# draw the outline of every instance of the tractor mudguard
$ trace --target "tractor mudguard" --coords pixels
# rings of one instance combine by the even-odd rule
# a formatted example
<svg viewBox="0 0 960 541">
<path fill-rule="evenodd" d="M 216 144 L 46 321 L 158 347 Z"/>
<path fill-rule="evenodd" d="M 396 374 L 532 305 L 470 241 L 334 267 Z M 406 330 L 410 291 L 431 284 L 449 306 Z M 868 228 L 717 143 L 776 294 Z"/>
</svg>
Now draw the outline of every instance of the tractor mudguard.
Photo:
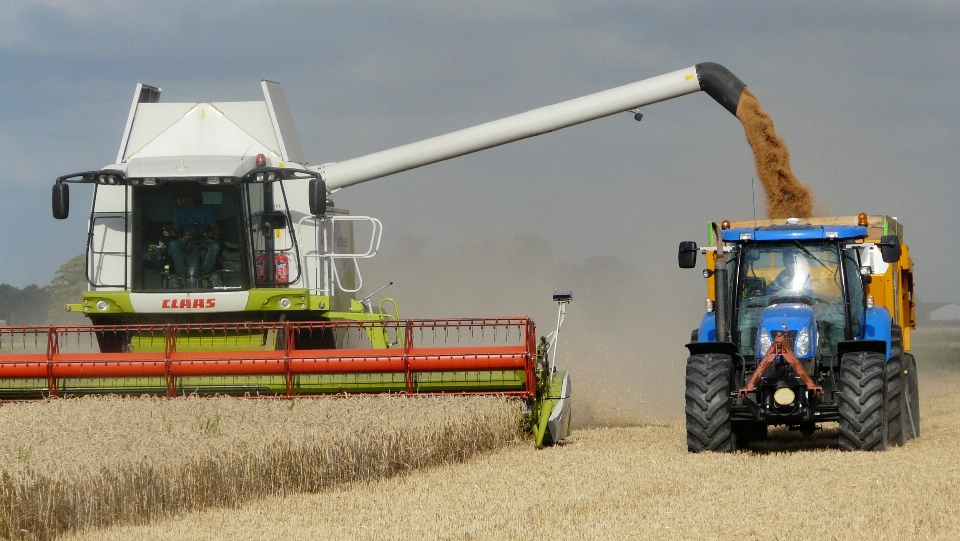
<svg viewBox="0 0 960 541">
<path fill-rule="evenodd" d="M 838 357 L 842 358 L 844 354 L 855 352 L 886 353 L 889 347 L 889 343 L 882 340 L 852 340 L 848 341 L 840 341 L 837 346 Z"/>
<path fill-rule="evenodd" d="M 711 342 L 716 341 L 716 327 L 715 314 L 712 312 L 705 312 L 702 318 L 698 333 L 697 342 Z"/>
<path fill-rule="evenodd" d="M 886 308 L 879 306 L 866 310 L 864 326 L 864 339 L 882 341 L 886 343 L 886 347 L 883 352 L 888 360 L 891 358 L 891 337 L 893 320 L 891 314 Z"/>
<path fill-rule="evenodd" d="M 691 355 L 701 355 L 714 353 L 728 355 L 734 358 L 740 358 L 737 346 L 731 342 L 693 342 L 686 345 Z"/>
</svg>

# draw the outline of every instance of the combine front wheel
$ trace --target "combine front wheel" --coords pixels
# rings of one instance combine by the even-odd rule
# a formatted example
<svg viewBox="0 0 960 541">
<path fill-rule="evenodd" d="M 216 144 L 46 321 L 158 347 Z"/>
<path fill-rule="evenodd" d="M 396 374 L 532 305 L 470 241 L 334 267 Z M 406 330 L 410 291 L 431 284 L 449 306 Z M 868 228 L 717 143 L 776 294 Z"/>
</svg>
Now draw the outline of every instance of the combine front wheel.
<svg viewBox="0 0 960 541">
<path fill-rule="evenodd" d="M 840 372 L 840 401 L 839 439 L 841 448 L 848 450 L 884 450 L 887 446 L 884 413 L 884 379 L 885 355 L 866 352 L 852 352 L 842 356 Z"/>
<path fill-rule="evenodd" d="M 688 452 L 712 451 L 721 452 L 733 452 L 736 447 L 735 437 L 733 433 L 730 412 L 730 397 L 732 361 L 730 356 L 719 354 L 703 354 L 690 356 L 687 362 L 686 373 L 685 408 Z"/>
</svg>

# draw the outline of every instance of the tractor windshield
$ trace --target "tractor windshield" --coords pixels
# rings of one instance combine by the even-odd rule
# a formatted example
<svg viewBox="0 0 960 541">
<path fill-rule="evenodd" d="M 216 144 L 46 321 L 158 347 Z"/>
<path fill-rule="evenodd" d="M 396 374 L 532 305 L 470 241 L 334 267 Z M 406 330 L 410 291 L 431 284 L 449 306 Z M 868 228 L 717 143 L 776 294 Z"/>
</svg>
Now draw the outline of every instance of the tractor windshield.
<svg viewBox="0 0 960 541">
<path fill-rule="evenodd" d="M 805 303 L 814 308 L 822 350 L 826 353 L 832 352 L 838 342 L 844 339 L 846 318 L 844 309 L 843 280 L 838 246 L 831 244 L 813 244 L 786 243 L 782 244 L 748 244 L 743 247 L 739 283 L 734 305 L 737 311 L 739 337 L 738 342 L 741 354 L 753 356 L 756 336 L 762 311 L 769 305 L 786 302 Z"/>
</svg>

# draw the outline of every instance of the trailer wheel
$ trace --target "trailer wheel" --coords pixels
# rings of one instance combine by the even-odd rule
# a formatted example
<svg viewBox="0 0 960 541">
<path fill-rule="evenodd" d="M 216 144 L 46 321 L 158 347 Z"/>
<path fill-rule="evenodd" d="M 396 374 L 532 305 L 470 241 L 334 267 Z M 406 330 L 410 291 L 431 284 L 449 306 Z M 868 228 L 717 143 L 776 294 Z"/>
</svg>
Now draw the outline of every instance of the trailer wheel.
<svg viewBox="0 0 960 541">
<path fill-rule="evenodd" d="M 884 381 L 885 355 L 867 352 L 854 352 L 843 355 L 840 371 L 839 416 L 839 443 L 843 450 L 884 450 L 887 446 L 884 413 Z"/>
<path fill-rule="evenodd" d="M 685 409 L 688 451 L 693 452 L 711 451 L 720 452 L 733 452 L 736 447 L 736 438 L 733 432 L 730 413 L 730 395 L 732 362 L 730 356 L 718 354 L 691 355 L 687 360 L 686 372 Z"/>
<path fill-rule="evenodd" d="M 901 366 L 901 358 L 897 356 L 892 358 L 886 363 L 885 372 L 884 412 L 888 444 L 892 446 L 898 446 L 906 443 L 905 431 L 903 426 L 907 408 L 904 398 L 904 378 Z"/>
<path fill-rule="evenodd" d="M 906 441 L 920 436 L 920 407 L 917 368 L 915 358 L 910 354 L 904 354 L 902 358 L 902 371 L 905 372 L 904 383 L 905 381 L 903 402 L 906 408 L 907 414 L 904 418 L 903 428 Z"/>
</svg>

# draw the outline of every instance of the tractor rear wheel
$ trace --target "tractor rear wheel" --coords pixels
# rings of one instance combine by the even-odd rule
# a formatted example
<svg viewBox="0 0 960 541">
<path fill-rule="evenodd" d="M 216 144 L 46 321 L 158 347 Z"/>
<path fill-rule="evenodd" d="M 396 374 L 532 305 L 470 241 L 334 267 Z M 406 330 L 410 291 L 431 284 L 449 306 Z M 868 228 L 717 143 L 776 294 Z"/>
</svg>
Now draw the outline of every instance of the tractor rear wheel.
<svg viewBox="0 0 960 541">
<path fill-rule="evenodd" d="M 732 429 L 730 409 L 731 404 L 730 397 L 732 361 L 730 355 L 714 354 L 691 355 L 687 360 L 686 372 L 685 409 L 688 451 L 693 452 L 711 451 L 720 452 L 733 452 L 736 447 L 736 438 Z"/>
<path fill-rule="evenodd" d="M 852 352 L 843 355 L 840 368 L 839 419 L 839 440 L 841 448 L 845 450 L 884 450 L 887 445 L 884 412 L 884 383 L 885 355 L 869 352 Z"/>
<path fill-rule="evenodd" d="M 920 409 L 917 368 L 915 358 L 910 354 L 904 354 L 902 358 L 902 370 L 905 374 L 904 394 L 903 399 L 907 414 L 904 418 L 903 424 L 905 437 L 907 440 L 919 437 L 920 433 Z"/>
<path fill-rule="evenodd" d="M 898 446 L 907 442 L 904 429 L 907 408 L 904 398 L 904 386 L 905 380 L 901 367 L 901 356 L 895 356 L 886 363 L 885 372 L 884 412 L 888 444 L 892 446 Z"/>
</svg>

